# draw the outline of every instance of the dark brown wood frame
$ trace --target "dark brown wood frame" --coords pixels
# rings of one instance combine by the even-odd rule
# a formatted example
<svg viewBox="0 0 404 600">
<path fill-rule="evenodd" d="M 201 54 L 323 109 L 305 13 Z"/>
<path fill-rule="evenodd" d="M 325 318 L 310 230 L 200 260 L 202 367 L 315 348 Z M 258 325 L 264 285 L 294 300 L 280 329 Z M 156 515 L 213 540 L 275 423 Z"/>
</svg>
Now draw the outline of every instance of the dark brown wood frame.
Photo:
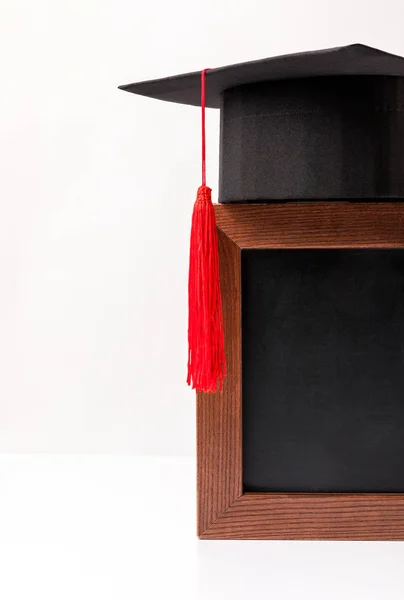
<svg viewBox="0 0 404 600">
<path fill-rule="evenodd" d="M 216 205 L 227 362 L 227 375 L 222 392 L 214 394 L 197 394 L 197 432 L 198 534 L 201 539 L 321 539 L 347 540 L 404 540 L 404 494 L 328 494 L 242 493 L 242 406 L 241 365 L 241 250 L 256 248 L 391 248 L 404 247 L 404 203 L 392 202 L 388 203 L 333 203 Z"/>
</svg>

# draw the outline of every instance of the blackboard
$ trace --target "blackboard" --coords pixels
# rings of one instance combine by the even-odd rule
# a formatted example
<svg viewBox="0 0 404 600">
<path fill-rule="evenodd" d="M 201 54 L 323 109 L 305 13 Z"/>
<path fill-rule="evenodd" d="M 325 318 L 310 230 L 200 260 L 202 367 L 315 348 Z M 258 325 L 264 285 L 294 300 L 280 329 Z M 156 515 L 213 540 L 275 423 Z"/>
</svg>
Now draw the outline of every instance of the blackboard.
<svg viewBox="0 0 404 600">
<path fill-rule="evenodd" d="M 282 250 L 242 250 L 242 335 L 243 487 L 245 492 L 404 492 L 404 249 Z"/>
</svg>

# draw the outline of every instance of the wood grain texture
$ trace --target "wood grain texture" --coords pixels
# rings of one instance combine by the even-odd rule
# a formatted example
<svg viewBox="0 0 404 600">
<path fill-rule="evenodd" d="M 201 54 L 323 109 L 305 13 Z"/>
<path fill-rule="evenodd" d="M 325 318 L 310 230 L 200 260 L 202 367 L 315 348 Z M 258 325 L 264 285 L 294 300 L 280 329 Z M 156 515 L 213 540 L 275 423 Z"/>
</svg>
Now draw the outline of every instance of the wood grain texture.
<svg viewBox="0 0 404 600">
<path fill-rule="evenodd" d="M 243 494 L 204 534 L 202 539 L 237 539 L 334 540 L 404 540 L 404 494 L 277 494 L 261 493 L 259 494 Z"/>
<path fill-rule="evenodd" d="M 379 248 L 404 247 L 404 203 L 397 202 L 377 203 L 327 203 L 317 202 L 311 203 L 266 204 L 239 204 L 215 205 L 217 224 L 240 248 L 324 248 L 368 247 Z"/>
<path fill-rule="evenodd" d="M 225 344 L 228 372 L 222 392 L 214 394 L 199 394 L 197 398 L 197 468 L 198 490 L 198 536 L 204 539 L 404 540 L 404 494 L 322 494 L 242 493 L 242 402 L 241 325 L 241 248 L 381 248 L 404 247 L 404 203 L 323 203 L 301 204 L 215 205 L 218 228 L 220 269 L 224 316 Z"/>
<path fill-rule="evenodd" d="M 197 476 L 198 498 L 198 535 L 201 536 L 242 493 L 242 460 L 241 381 L 241 281 L 240 250 L 224 233 L 218 231 L 221 287 L 223 300 L 223 311 L 227 372 L 222 391 L 215 394 L 207 394 L 201 393 L 197 395 Z"/>
</svg>

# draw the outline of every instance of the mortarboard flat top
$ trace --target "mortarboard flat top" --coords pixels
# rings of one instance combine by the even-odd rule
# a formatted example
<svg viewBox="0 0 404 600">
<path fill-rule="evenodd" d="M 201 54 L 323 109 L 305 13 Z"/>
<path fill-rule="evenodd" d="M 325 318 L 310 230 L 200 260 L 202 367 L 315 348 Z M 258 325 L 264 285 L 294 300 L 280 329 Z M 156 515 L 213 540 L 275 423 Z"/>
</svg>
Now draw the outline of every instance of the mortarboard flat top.
<svg viewBox="0 0 404 600">
<path fill-rule="evenodd" d="M 355 44 L 341 47 L 279 56 L 212 69 L 207 72 L 207 107 L 220 108 L 220 96 L 224 90 L 242 85 L 266 81 L 340 75 L 373 75 L 404 76 L 404 58 L 361 44 Z M 196 72 L 159 79 L 119 86 L 122 90 L 161 100 L 196 106 L 200 106 L 200 82 L 201 72 Z"/>
</svg>

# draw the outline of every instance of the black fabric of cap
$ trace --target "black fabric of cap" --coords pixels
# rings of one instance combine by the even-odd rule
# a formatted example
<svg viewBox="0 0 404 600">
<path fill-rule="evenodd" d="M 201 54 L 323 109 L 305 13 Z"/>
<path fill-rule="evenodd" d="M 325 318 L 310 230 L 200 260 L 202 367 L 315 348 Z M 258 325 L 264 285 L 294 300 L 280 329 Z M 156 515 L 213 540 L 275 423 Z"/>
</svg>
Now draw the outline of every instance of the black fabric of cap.
<svg viewBox="0 0 404 600">
<path fill-rule="evenodd" d="M 404 76 L 404 58 L 361 44 L 354 44 L 348 46 L 279 56 L 212 69 L 206 72 L 207 107 L 220 108 L 220 96 L 224 90 L 238 86 L 257 82 L 334 75 L 387 75 Z M 122 90 L 161 100 L 196 106 L 200 106 L 200 70 L 196 72 L 120 86 Z"/>
<path fill-rule="evenodd" d="M 208 107 L 220 108 L 221 118 L 219 181 L 219 203 L 315 200 L 368 200 L 404 198 L 404 58 L 356 43 L 345 47 L 286 55 L 209 70 L 206 74 L 206 98 Z M 162 100 L 199 106 L 201 91 L 201 71 L 193 73 L 123 86 L 123 90 Z"/>
<path fill-rule="evenodd" d="M 221 114 L 219 202 L 223 203 L 284 201 L 289 200 L 395 199 L 404 197 L 404 77 L 363 76 L 338 76 L 266 82 L 233 88 L 223 92 Z"/>
</svg>

